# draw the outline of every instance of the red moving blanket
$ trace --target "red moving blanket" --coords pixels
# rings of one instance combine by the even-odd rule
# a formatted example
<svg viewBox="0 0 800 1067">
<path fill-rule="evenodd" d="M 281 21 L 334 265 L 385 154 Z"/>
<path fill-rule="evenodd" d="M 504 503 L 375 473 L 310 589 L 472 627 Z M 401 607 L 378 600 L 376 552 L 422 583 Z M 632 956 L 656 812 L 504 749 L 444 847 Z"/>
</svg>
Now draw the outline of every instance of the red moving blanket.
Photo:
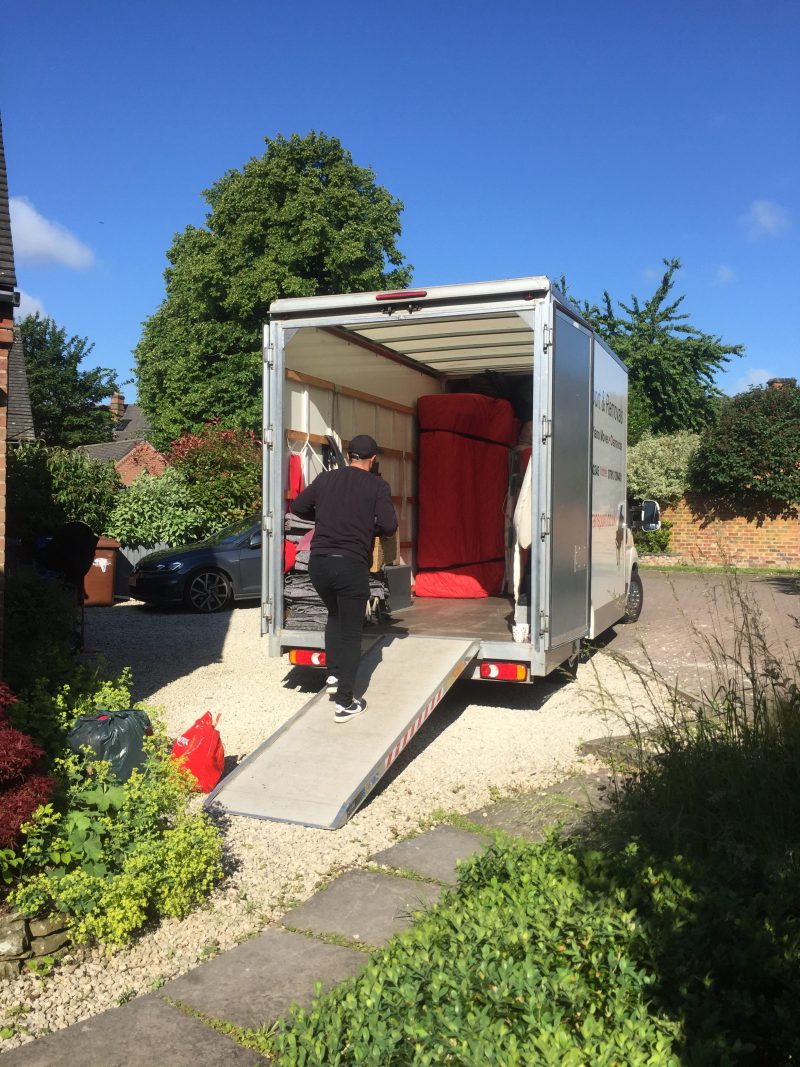
<svg viewBox="0 0 800 1067">
<path fill-rule="evenodd" d="M 418 400 L 420 439 L 419 480 L 419 523 L 418 527 L 416 595 L 424 597 L 473 598 L 500 594 L 504 573 L 504 504 L 508 483 L 508 453 L 517 436 L 513 410 L 509 402 L 474 394 L 451 394 L 423 397 Z"/>
</svg>

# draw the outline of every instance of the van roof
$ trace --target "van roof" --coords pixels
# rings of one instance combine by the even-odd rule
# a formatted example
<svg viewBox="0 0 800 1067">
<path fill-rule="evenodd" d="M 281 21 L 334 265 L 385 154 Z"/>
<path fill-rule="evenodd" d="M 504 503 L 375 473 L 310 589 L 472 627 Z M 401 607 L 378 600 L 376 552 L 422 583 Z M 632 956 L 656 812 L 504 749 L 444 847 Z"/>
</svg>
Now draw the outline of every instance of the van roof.
<svg viewBox="0 0 800 1067">
<path fill-rule="evenodd" d="M 520 298 L 545 295 L 551 288 L 551 282 L 545 275 L 438 286 L 414 286 L 409 289 L 400 291 L 380 291 L 279 299 L 270 305 L 270 317 L 277 318 L 299 314 L 353 310 L 371 306 L 379 308 L 398 303 L 413 302 L 414 306 L 437 305 L 451 302 L 464 303 L 473 299 L 479 301 L 494 298 Z"/>
<path fill-rule="evenodd" d="M 556 303 L 582 322 L 579 310 L 544 275 L 519 278 L 383 292 L 343 294 L 278 300 L 271 305 L 270 319 L 319 326 L 323 332 L 334 333 L 375 352 L 436 375 L 466 374 L 484 370 L 521 371 L 530 369 L 534 339 L 530 325 L 519 317 L 518 310 L 551 293 Z"/>
</svg>

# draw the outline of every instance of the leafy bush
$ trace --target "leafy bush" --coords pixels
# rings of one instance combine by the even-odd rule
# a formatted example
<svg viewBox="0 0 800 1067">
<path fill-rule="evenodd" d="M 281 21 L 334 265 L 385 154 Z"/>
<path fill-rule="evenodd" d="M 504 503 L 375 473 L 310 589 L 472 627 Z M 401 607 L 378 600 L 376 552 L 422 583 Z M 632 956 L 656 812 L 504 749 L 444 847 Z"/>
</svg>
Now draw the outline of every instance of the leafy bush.
<svg viewBox="0 0 800 1067">
<path fill-rule="evenodd" d="M 640 552 L 659 554 L 668 552 L 670 542 L 672 523 L 662 520 L 660 530 L 646 531 L 639 529 L 632 530 L 634 542 Z"/>
<path fill-rule="evenodd" d="M 662 503 L 678 500 L 689 487 L 689 467 L 700 440 L 698 435 L 684 431 L 669 434 L 655 435 L 648 432 L 643 434 L 638 443 L 629 448 L 627 465 L 628 493 L 639 499 L 655 499 Z"/>
<path fill-rule="evenodd" d="M 28 916 L 57 912 L 68 916 L 73 921 L 72 932 L 77 941 L 98 940 L 118 944 L 128 941 L 148 920 L 160 917 L 183 917 L 203 898 L 221 876 L 221 836 L 204 813 L 190 814 L 186 805 L 195 783 L 170 756 L 171 744 L 158 723 L 154 737 L 145 739 L 146 764 L 122 785 L 110 773 L 109 765 L 70 754 L 55 761 L 55 771 L 64 785 L 55 802 L 42 807 L 24 830 L 19 881 L 10 898 L 13 905 Z"/>
<path fill-rule="evenodd" d="M 151 547 L 162 542 L 176 547 L 199 539 L 214 530 L 213 520 L 199 503 L 195 489 L 177 468 L 168 468 L 158 478 L 145 472 L 119 494 L 108 522 L 108 532 L 125 546 L 138 546 Z"/>
<path fill-rule="evenodd" d="M 106 532 L 107 522 L 121 486 L 120 478 L 112 462 L 105 463 L 93 459 L 83 453 L 60 448 L 49 448 L 37 442 L 25 442 L 8 452 L 8 535 L 26 542 L 40 536 L 52 534 L 57 527 L 67 521 L 84 521 L 97 535 Z"/>
<path fill-rule="evenodd" d="M 193 490 L 193 498 L 206 516 L 209 524 L 206 533 L 213 533 L 231 523 L 255 514 L 259 510 L 261 497 L 261 465 L 262 451 L 260 442 L 252 431 L 224 429 L 216 423 L 210 423 L 198 434 L 186 434 L 172 445 L 167 460 L 183 477 Z"/>
<path fill-rule="evenodd" d="M 721 495 L 745 511 L 754 509 L 761 515 L 796 516 L 800 505 L 800 388 L 788 384 L 782 388 L 755 388 L 724 401 L 716 425 L 706 430 L 691 465 L 692 487 L 698 491 Z"/>
<path fill-rule="evenodd" d="M 552 841 L 544 846 L 496 845 L 460 872 L 458 889 L 413 930 L 377 954 L 359 978 L 317 1000 L 308 1010 L 296 1009 L 274 1039 L 279 1063 L 327 1065 L 444 1064 L 627 1064 L 666 1063 L 679 1025 L 651 1004 L 657 978 L 650 962 L 647 929 L 639 920 L 626 885 L 615 877 L 614 864 L 595 851 L 583 853 Z"/>
</svg>

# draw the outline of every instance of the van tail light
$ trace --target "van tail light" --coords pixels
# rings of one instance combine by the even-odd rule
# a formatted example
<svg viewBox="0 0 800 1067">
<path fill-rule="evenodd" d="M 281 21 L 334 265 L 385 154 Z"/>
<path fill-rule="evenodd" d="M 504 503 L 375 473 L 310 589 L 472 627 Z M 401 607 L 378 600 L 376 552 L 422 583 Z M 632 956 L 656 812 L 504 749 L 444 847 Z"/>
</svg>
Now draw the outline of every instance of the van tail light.
<svg viewBox="0 0 800 1067">
<path fill-rule="evenodd" d="M 406 290 L 395 292 L 381 292 L 376 294 L 375 299 L 380 301 L 389 300 L 420 299 L 427 296 L 427 290 Z"/>
<path fill-rule="evenodd" d="M 289 651 L 289 660 L 292 665 L 298 665 L 316 667 L 326 667 L 326 657 L 324 651 L 309 649 L 294 649 Z"/>
<path fill-rule="evenodd" d="M 524 664 L 509 662 L 482 662 L 480 666 L 480 678 L 492 680 L 525 681 L 528 679 L 528 668 Z"/>
</svg>

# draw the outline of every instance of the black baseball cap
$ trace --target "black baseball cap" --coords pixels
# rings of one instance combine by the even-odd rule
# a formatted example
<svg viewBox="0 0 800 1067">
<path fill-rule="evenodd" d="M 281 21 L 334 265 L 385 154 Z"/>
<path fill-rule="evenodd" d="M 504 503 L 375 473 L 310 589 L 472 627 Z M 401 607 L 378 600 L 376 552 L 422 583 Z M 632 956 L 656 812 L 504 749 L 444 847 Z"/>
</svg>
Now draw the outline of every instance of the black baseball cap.
<svg viewBox="0 0 800 1067">
<path fill-rule="evenodd" d="M 383 449 L 379 448 L 378 444 L 370 435 L 360 434 L 352 438 L 349 443 L 347 449 L 348 455 L 356 458 L 365 459 L 382 453 Z"/>
</svg>

